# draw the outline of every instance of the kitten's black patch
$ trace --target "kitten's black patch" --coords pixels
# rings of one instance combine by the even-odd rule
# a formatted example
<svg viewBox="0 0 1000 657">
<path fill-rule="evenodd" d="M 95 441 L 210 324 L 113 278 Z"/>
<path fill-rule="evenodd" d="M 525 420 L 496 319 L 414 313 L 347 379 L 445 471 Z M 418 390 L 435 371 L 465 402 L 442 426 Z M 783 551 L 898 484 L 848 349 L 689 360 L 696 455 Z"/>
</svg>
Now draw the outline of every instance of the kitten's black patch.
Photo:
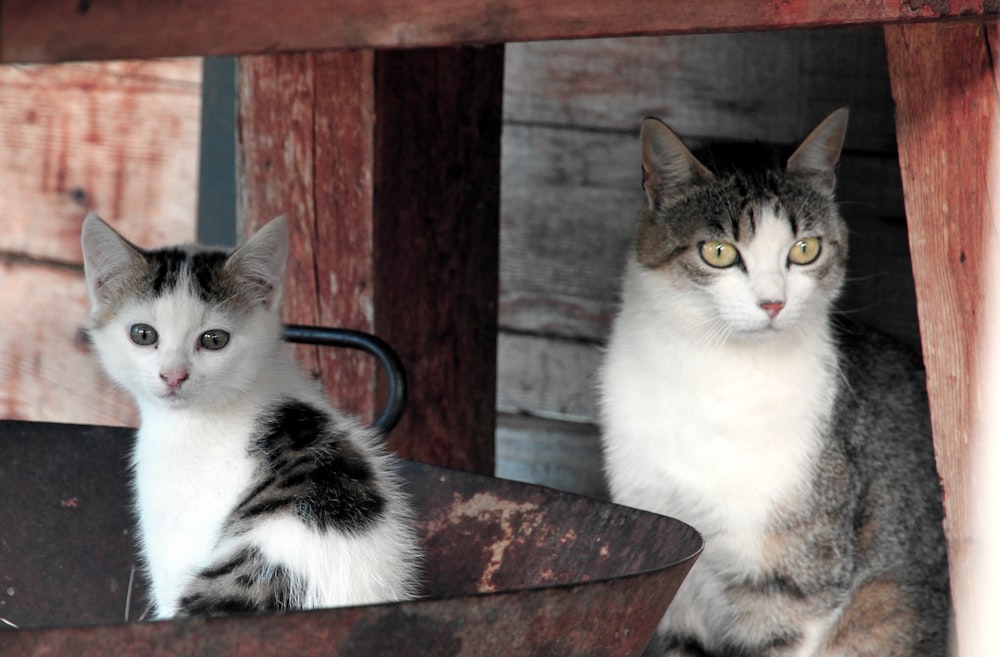
<svg viewBox="0 0 1000 657">
<path fill-rule="evenodd" d="M 145 253 L 149 264 L 150 289 L 156 297 L 177 288 L 184 268 L 189 256 L 182 250 L 173 248 L 169 248 Z"/>
<path fill-rule="evenodd" d="M 222 268 L 228 256 L 222 252 L 205 251 L 194 254 L 191 259 L 191 272 L 196 294 L 205 302 L 217 302 L 224 301 L 228 295 L 223 283 L 225 277 L 221 275 Z"/>
<path fill-rule="evenodd" d="M 194 594 L 182 598 L 179 604 L 179 615 L 203 615 L 207 616 L 235 614 L 240 613 L 250 613 L 263 610 L 251 600 L 242 597 L 230 596 L 219 597 Z"/>
<path fill-rule="evenodd" d="M 320 437 L 325 432 L 328 419 L 324 413 L 300 401 L 291 401 L 278 408 L 270 424 L 270 429 L 262 438 L 265 445 L 270 448 L 290 448 L 294 450 L 300 450 L 315 444 Z"/>
<path fill-rule="evenodd" d="M 239 568 L 243 566 L 255 556 L 250 550 L 243 550 L 236 555 L 233 559 L 222 563 L 214 567 L 205 569 L 199 573 L 199 577 L 213 579 L 226 576 L 231 574 Z"/>
<path fill-rule="evenodd" d="M 386 501 L 377 485 L 372 467 L 342 431 L 335 429 L 326 413 L 301 401 L 288 401 L 277 408 L 262 426 L 254 449 L 264 456 L 263 469 L 267 474 L 236 508 L 234 515 L 242 521 L 292 508 L 299 518 L 320 530 L 361 531 L 375 523 L 383 515 Z"/>
<path fill-rule="evenodd" d="M 289 608 L 291 600 L 292 580 L 290 574 L 285 568 L 268 563 L 257 549 L 247 549 L 241 551 L 233 558 L 201 571 L 191 583 L 179 603 L 179 615 L 218 615 L 279 610 Z"/>
<path fill-rule="evenodd" d="M 296 504 L 298 500 L 293 496 L 279 497 L 269 496 L 251 503 L 245 503 L 240 505 L 237 510 L 241 518 L 245 520 L 279 511 L 291 505 Z"/>
<path fill-rule="evenodd" d="M 213 304 L 230 304 L 234 302 L 249 302 L 245 288 L 224 271 L 224 265 L 228 257 L 225 251 L 200 251 L 192 253 L 180 248 L 170 247 L 162 249 L 144 252 L 148 266 L 146 285 L 154 297 L 176 290 L 186 280 L 191 292 L 203 302 Z"/>
<path fill-rule="evenodd" d="M 312 493 L 299 508 L 300 516 L 315 523 L 321 530 L 330 527 L 359 529 L 367 526 L 382 515 L 386 501 L 374 484 L 371 468 L 350 444 L 342 443 L 328 457 L 322 460 L 314 471 Z"/>
</svg>

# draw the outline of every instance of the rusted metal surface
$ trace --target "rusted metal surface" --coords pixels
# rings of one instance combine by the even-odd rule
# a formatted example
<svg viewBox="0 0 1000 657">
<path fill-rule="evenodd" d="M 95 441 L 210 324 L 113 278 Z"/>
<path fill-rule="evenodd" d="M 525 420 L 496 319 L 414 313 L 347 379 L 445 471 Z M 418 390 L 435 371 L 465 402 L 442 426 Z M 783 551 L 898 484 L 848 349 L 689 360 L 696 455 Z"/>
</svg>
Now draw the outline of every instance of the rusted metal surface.
<svg viewBox="0 0 1000 657">
<path fill-rule="evenodd" d="M 423 598 L 414 602 L 259 616 L 135 623 L 145 606 L 144 582 L 137 574 L 129 596 L 129 579 L 134 561 L 127 475 L 128 429 L 0 421 L 0 616 L 23 629 L 0 631 L 0 653 L 6 656 L 209 655 L 285 656 L 376 655 L 639 655 L 699 551 L 702 541 L 691 528 L 670 519 L 547 489 L 409 462 L 402 466 L 417 512 L 427 552 Z"/>
</svg>

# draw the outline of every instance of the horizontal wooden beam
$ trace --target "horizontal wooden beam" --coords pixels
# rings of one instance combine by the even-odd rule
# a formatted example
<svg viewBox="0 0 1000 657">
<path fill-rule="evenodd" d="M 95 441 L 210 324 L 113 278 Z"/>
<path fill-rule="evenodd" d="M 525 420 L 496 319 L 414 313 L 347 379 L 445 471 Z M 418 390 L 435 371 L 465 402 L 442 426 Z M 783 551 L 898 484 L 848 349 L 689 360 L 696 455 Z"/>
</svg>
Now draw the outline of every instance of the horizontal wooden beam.
<svg viewBox="0 0 1000 657">
<path fill-rule="evenodd" d="M 0 4 L 0 63 L 141 58 L 198 55 L 233 55 L 350 48 L 407 48 L 552 39 L 866 25 L 941 19 L 985 20 L 1000 15 L 999 0 L 932 1 L 928 0 L 872 0 L 863 3 L 821 2 L 814 0 L 714 0 L 632 0 L 626 3 L 603 0 L 428 0 L 170 0 L 3 0 Z"/>
</svg>

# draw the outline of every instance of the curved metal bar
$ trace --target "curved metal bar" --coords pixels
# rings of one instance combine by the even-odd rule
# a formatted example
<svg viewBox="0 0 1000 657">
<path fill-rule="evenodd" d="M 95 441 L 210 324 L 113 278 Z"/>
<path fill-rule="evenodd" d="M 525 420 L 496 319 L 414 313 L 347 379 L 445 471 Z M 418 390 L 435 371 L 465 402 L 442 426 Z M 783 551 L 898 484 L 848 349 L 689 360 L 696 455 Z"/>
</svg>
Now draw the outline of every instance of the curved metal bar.
<svg viewBox="0 0 1000 657">
<path fill-rule="evenodd" d="M 383 340 L 374 335 L 358 330 L 300 325 L 284 325 L 284 339 L 289 342 L 348 348 L 363 351 L 374 357 L 382 368 L 386 375 L 388 387 L 386 404 L 381 413 L 369 427 L 383 434 L 390 432 L 397 424 L 404 410 L 406 401 L 406 383 L 405 370 L 401 360 L 395 351 Z"/>
</svg>

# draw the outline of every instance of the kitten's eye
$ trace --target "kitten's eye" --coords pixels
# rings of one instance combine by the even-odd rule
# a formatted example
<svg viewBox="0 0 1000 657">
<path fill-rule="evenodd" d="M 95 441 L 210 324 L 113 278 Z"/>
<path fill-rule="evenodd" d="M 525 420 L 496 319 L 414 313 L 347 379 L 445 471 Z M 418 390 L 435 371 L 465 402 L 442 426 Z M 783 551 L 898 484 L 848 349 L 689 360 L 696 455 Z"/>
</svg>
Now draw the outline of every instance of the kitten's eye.
<svg viewBox="0 0 1000 657">
<path fill-rule="evenodd" d="M 713 267 L 720 268 L 727 268 L 737 263 L 739 259 L 739 253 L 735 246 L 729 243 L 716 241 L 706 241 L 701 243 L 700 248 L 701 258 L 708 264 Z"/>
<path fill-rule="evenodd" d="M 228 344 L 230 337 L 229 333 L 220 329 L 211 329 L 203 333 L 200 338 L 200 344 L 207 349 L 212 350 L 218 350 L 222 349 Z"/>
<path fill-rule="evenodd" d="M 155 329 L 151 325 L 141 323 L 130 326 L 130 338 L 136 345 L 143 346 L 150 346 L 155 344 L 158 339 L 158 335 Z"/>
<path fill-rule="evenodd" d="M 815 237 L 806 237 L 796 242 L 790 250 L 788 256 L 789 262 L 800 265 L 805 265 L 814 262 L 820 255 L 822 248 L 821 238 Z"/>
</svg>

